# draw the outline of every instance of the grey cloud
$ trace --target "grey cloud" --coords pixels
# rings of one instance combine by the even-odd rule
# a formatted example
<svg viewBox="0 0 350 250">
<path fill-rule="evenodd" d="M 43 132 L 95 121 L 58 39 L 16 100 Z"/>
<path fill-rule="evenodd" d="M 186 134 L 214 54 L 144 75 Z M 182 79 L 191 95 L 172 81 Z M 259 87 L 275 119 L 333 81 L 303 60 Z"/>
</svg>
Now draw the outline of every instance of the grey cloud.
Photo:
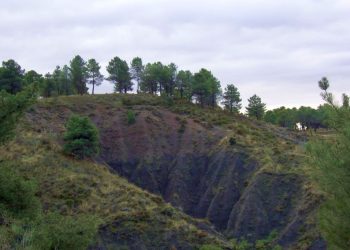
<svg viewBox="0 0 350 250">
<path fill-rule="evenodd" d="M 288 106 L 311 105 L 316 106 L 321 103 L 317 87 L 317 80 L 324 75 L 329 76 L 332 82 L 332 87 L 336 93 L 347 92 L 350 79 L 350 2 L 346 0 L 305 0 L 301 1 L 283 0 L 279 1 L 267 0 L 235 1 L 221 0 L 211 1 L 181 0 L 177 1 L 163 0 L 148 1 L 106 0 L 102 1 L 92 0 L 56 0 L 52 1 L 40 0 L 33 1 L 3 0 L 0 4 L 0 60 L 13 58 L 27 69 L 34 69 L 42 73 L 50 71 L 57 65 L 67 64 L 74 55 L 79 54 L 87 59 L 94 57 L 105 67 L 112 57 L 119 56 L 129 61 L 135 56 L 140 56 L 147 62 L 155 61 L 174 62 L 182 69 L 198 70 L 202 67 L 210 69 L 220 80 L 223 86 L 229 83 L 235 83 L 240 89 L 244 100 L 255 93 L 261 96 L 270 108 L 284 105 Z M 111 84 L 105 83 L 98 88 L 98 92 L 104 93 L 113 90 Z"/>
</svg>

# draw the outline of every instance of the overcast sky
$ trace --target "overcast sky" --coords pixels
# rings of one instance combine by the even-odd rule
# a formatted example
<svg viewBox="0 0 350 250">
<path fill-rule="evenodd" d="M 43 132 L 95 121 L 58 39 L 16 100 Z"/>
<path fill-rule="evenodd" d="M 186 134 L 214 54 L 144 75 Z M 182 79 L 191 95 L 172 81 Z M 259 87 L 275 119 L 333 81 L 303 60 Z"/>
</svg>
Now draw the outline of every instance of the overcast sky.
<svg viewBox="0 0 350 250">
<path fill-rule="evenodd" d="M 105 67 L 110 59 L 116 55 L 129 62 L 137 55 L 145 62 L 160 61 L 167 64 L 174 61 L 180 69 L 188 69 L 195 72 L 203 67 L 211 70 L 224 86 L 233 83 L 238 87 L 244 100 L 254 94 L 260 95 L 268 107 L 311 105 L 315 107 L 322 103 L 317 86 L 318 80 L 323 76 L 327 76 L 331 82 L 331 88 L 334 93 L 350 92 L 350 0 L 217 0 L 213 1 L 205 0 L 194 1 L 186 0 L 156 0 L 152 1 L 122 0 L 0 0 L 0 60 L 14 59 L 27 70 L 33 69 L 43 74 L 53 70 L 56 65 L 68 64 L 72 57 L 79 54 L 85 59 L 94 58 L 101 63 L 105 74 Z M 99 94 L 113 91 L 113 85 L 107 82 L 96 89 Z"/>
</svg>

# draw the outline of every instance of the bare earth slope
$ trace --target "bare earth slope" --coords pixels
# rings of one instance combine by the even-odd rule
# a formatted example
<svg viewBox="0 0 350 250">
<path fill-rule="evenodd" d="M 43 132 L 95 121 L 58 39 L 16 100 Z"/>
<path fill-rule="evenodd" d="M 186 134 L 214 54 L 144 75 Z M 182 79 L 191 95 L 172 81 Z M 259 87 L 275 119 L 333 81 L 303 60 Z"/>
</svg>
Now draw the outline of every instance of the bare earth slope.
<svg viewBox="0 0 350 250">
<path fill-rule="evenodd" d="M 239 116 L 235 116 L 216 110 L 201 110 L 193 105 L 185 104 L 171 105 L 159 97 L 107 95 L 91 97 L 66 97 L 42 101 L 26 115 L 30 127 L 39 134 L 51 134 L 60 146 L 65 123 L 72 114 L 88 115 L 99 129 L 101 138 L 101 155 L 95 160 L 115 171 L 115 176 L 119 175 L 151 193 L 162 196 L 163 199 L 192 217 L 206 219 L 220 232 L 228 238 L 243 238 L 252 242 L 269 237 L 275 231 L 274 241 L 286 249 L 322 249 L 326 247 L 320 238 L 314 222 L 314 213 L 318 203 L 318 197 L 311 192 L 300 166 L 302 158 L 300 146 L 304 140 L 289 132 Z M 111 219 L 101 230 L 101 244 L 129 244 L 131 239 L 148 249 L 161 249 L 153 248 L 136 234 L 132 234 L 123 238 L 117 229 L 126 218 Z M 171 233 L 166 237 L 156 230 L 163 230 L 160 222 L 154 228 L 154 236 L 165 246 L 165 242 L 170 242 L 179 249 L 192 249 L 193 245 L 180 236 L 183 231 Z M 205 231 L 204 243 L 207 236 L 216 239 L 212 242 L 220 242 L 222 238 L 203 223 L 196 225 Z M 145 221 L 144 226 L 155 222 L 145 214 L 135 214 Z M 136 123 L 128 124 L 127 112 L 133 112 L 136 117 Z M 181 213 L 176 212 L 178 221 L 184 220 Z M 117 207 L 115 212 L 119 214 L 121 207 Z M 197 223 L 188 219 L 193 226 Z M 225 247 L 224 239 L 220 244 Z M 155 197 L 145 192 L 146 196 Z"/>
</svg>

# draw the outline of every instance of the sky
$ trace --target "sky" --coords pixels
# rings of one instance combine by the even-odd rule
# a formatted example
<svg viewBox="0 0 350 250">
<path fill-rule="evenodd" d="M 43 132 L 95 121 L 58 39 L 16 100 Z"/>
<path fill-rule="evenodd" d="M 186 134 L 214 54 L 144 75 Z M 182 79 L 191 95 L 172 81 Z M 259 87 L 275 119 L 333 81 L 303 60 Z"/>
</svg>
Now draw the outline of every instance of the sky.
<svg viewBox="0 0 350 250">
<path fill-rule="evenodd" d="M 219 79 L 223 88 L 228 84 L 233 84 L 238 87 L 245 106 L 248 98 L 254 94 L 258 94 L 270 109 L 282 106 L 290 107 L 309 106 L 317 107 L 322 102 L 317 85 L 318 80 L 325 75 L 330 80 L 332 92 L 340 97 L 341 93 L 350 93 L 350 0 L 214 0 L 179 0 L 175 1 L 165 0 L 59 0 L 0 0 L 0 61 L 14 59 L 26 70 L 33 69 L 42 74 L 53 71 L 56 65 L 68 64 L 75 55 L 80 55 L 85 59 L 94 58 L 102 65 L 102 73 L 106 74 L 105 67 L 112 58 L 117 56 L 129 62 L 136 56 L 141 57 L 145 63 L 159 61 L 167 64 L 173 62 L 181 69 L 197 72 L 202 68 L 207 68 Z M 106 82 L 96 89 L 96 93 L 108 93 L 113 91 L 113 84 Z"/>
</svg>

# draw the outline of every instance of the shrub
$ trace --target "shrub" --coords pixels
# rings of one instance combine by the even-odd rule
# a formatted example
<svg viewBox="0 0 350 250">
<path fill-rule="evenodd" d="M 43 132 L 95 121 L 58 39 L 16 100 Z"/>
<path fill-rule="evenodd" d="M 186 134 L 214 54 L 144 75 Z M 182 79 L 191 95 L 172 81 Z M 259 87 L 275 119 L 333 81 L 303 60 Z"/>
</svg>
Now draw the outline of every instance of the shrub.
<svg viewBox="0 0 350 250">
<path fill-rule="evenodd" d="M 128 110 L 127 115 L 127 121 L 129 125 L 134 124 L 136 121 L 135 114 L 132 110 Z"/>
<path fill-rule="evenodd" d="M 76 217 L 70 216 L 63 216 L 54 212 L 43 217 L 42 221 L 33 232 L 33 236 L 32 243 L 35 249 L 54 249 L 77 250 L 85 250 L 92 244 L 95 237 L 97 233 L 99 222 L 95 217 L 89 216 L 80 216 Z"/>
<path fill-rule="evenodd" d="M 66 131 L 64 135 L 65 144 L 64 147 L 64 153 L 71 155 L 79 159 L 82 159 L 86 157 L 90 157 L 96 155 L 99 151 L 99 138 L 98 131 L 95 125 L 90 121 L 88 117 L 72 116 L 68 121 L 66 125 Z"/>
<path fill-rule="evenodd" d="M 0 211 L 4 211 L 10 215 L 18 217 L 35 217 L 38 213 L 40 208 L 40 204 L 39 200 L 35 195 L 37 189 L 35 183 L 32 181 L 25 180 L 23 177 L 17 175 L 11 168 L 2 166 L 4 167 L 0 167 Z"/>
<path fill-rule="evenodd" d="M 23 91 L 16 94 L 17 95 L 12 95 L 4 91 L 5 90 L 0 91 L 0 144 L 4 143 L 11 139 L 15 134 L 14 130 L 15 130 L 17 123 L 19 119 L 23 114 L 26 109 L 36 100 L 35 95 L 35 87 L 29 87 Z"/>
<path fill-rule="evenodd" d="M 236 145 L 237 142 L 235 138 L 234 137 L 230 137 L 229 139 L 229 143 L 231 146 Z"/>
</svg>

